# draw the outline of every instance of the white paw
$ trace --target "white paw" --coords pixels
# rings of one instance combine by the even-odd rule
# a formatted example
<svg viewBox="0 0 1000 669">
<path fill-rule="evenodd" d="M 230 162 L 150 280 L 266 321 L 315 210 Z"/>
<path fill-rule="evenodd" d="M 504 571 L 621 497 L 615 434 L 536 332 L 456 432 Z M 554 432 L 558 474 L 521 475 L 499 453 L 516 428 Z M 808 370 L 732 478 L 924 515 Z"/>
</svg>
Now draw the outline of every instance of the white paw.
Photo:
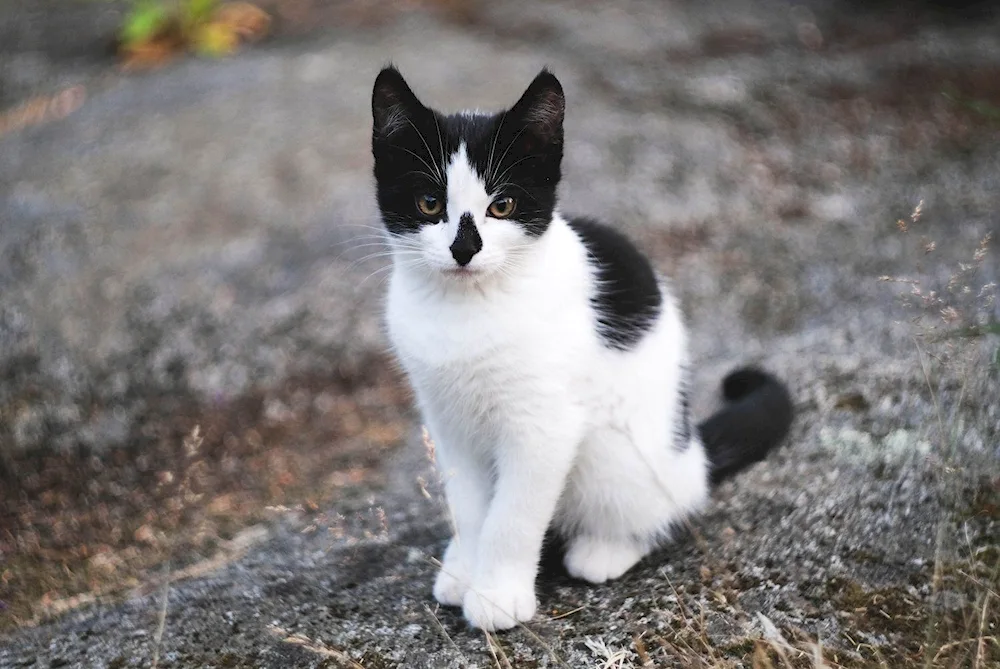
<svg viewBox="0 0 1000 669">
<path fill-rule="evenodd" d="M 495 584 L 488 588 L 471 588 L 464 596 L 464 614 L 469 624 L 474 627 L 490 631 L 509 629 L 522 622 L 527 622 L 533 617 L 536 610 L 536 603 L 533 584 L 518 584 L 508 582 Z"/>
<path fill-rule="evenodd" d="M 444 606 L 462 606 L 466 594 L 469 589 L 470 580 L 467 571 L 461 563 L 455 560 L 454 564 L 445 563 L 439 571 L 436 578 L 433 591 L 435 599 Z"/>
<path fill-rule="evenodd" d="M 433 592 L 437 601 L 446 606 L 461 606 L 471 583 L 470 570 L 461 545 L 454 537 L 449 543 L 444 555 L 442 565 L 437 575 Z"/>
<path fill-rule="evenodd" d="M 646 551 L 634 542 L 628 541 L 613 541 L 584 536 L 580 536 L 573 540 L 566 554 L 564 563 L 571 576 L 594 583 L 602 583 L 608 580 L 618 578 L 634 565 L 644 556 Z"/>
</svg>

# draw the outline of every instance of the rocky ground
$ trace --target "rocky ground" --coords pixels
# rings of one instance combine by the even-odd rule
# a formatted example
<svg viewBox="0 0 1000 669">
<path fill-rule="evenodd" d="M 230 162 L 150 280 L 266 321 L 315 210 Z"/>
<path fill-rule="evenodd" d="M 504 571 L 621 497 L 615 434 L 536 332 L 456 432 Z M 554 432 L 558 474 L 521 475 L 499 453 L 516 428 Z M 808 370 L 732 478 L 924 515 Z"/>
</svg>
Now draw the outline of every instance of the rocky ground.
<svg viewBox="0 0 1000 669">
<path fill-rule="evenodd" d="M 107 50 L 121 6 L 51 0 L 0 3 L 0 109 L 71 88 L 80 107 L 64 119 L 0 130 L 0 630 L 0 666 L 458 667 L 814 666 L 962 666 L 1000 663 L 1000 410 L 998 338 L 973 327 L 998 316 L 989 286 L 1000 272 L 996 251 L 979 245 L 990 232 L 1000 237 L 1000 19 L 988 4 L 959 11 L 916 2 L 899 9 L 853 2 L 585 3 L 359 3 L 277 0 L 266 6 L 278 17 L 274 37 L 228 60 L 185 59 L 152 73 L 122 75 Z M 759 361 L 790 381 L 800 415 L 787 448 L 720 492 L 687 534 L 615 584 L 587 587 L 548 569 L 541 592 L 541 614 L 527 627 L 492 638 L 467 630 L 457 612 L 435 607 L 428 590 L 446 532 L 440 500 L 404 387 L 384 355 L 378 317 L 384 259 L 368 257 L 375 220 L 368 148 L 370 85 L 379 67 L 395 61 L 427 103 L 449 110 L 508 105 L 544 64 L 559 75 L 569 96 L 563 209 L 615 221 L 640 241 L 674 283 L 693 329 L 700 416 L 710 412 L 718 379 L 737 362 Z"/>
</svg>

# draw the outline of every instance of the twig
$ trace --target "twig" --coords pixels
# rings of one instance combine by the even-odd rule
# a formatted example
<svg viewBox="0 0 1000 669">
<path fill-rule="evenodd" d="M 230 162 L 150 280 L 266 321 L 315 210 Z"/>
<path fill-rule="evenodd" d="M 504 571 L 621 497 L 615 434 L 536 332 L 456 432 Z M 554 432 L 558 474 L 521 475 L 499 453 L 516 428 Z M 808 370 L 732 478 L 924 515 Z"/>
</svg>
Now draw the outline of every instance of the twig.
<svg viewBox="0 0 1000 669">
<path fill-rule="evenodd" d="M 559 665 L 568 669 L 572 669 L 555 651 L 550 645 L 545 642 L 542 638 L 521 622 L 517 620 L 517 626 L 521 629 L 544 650 L 548 653 L 551 658 Z M 424 559 L 431 564 L 443 570 L 443 564 L 437 559 L 425 556 Z M 484 600 L 496 607 L 496 603 L 475 589 L 469 588 Z M 508 612 L 504 611 L 508 615 L 513 618 Z"/>
<path fill-rule="evenodd" d="M 974 669 L 980 669 L 982 665 L 982 661 L 985 650 L 985 636 L 986 620 L 990 597 L 990 593 L 988 591 L 984 598 L 979 627 L 979 637 L 976 650 L 976 657 L 974 663 Z"/>
<path fill-rule="evenodd" d="M 503 669 L 495 650 L 492 641 L 489 631 L 484 630 L 485 636 L 487 643 L 487 647 L 493 659 L 495 666 L 499 669 Z"/>
<path fill-rule="evenodd" d="M 154 647 L 151 668 L 156 669 L 158 665 L 162 639 L 165 628 L 166 617 L 168 606 L 170 582 L 170 562 L 168 561 L 164 567 L 165 575 L 161 598 L 161 603 L 158 618 L 157 628 L 154 635 Z"/>
<path fill-rule="evenodd" d="M 988 595 L 991 595 L 1000 599 L 1000 595 L 987 584 L 980 579 L 965 571 L 958 568 L 957 573 L 967 578 L 974 584 L 984 589 Z"/>
<path fill-rule="evenodd" d="M 576 608 L 558 615 L 549 618 L 550 622 L 551 621 L 559 620 L 570 616 L 583 610 L 587 608 L 586 603 Z"/>
<path fill-rule="evenodd" d="M 498 666 L 502 669 L 513 669 L 513 667 L 503 648 L 490 632 L 484 630 L 488 646 L 492 655 Z M 496 652 L 499 651 L 499 658 L 503 660 L 502 666 Z"/>
<path fill-rule="evenodd" d="M 649 655 L 644 642 L 642 640 L 642 635 L 638 634 L 633 634 L 633 642 L 636 649 L 636 653 L 640 661 L 642 667 L 652 667 L 652 661 Z"/>
<path fill-rule="evenodd" d="M 955 641 L 947 643 L 941 646 L 933 657 L 932 663 L 936 662 L 942 654 L 956 647 L 974 642 L 977 643 L 977 651 L 984 645 L 986 641 L 990 641 L 1000 646 L 1000 640 L 995 636 L 979 636 Z M 980 658 L 978 652 L 976 660 L 975 669 L 979 669 L 983 665 L 979 662 Z"/>
<path fill-rule="evenodd" d="M 917 338 L 913 336 L 913 341 L 918 353 L 918 358 L 924 378 L 932 398 L 935 410 L 941 438 L 943 439 L 945 435 L 944 423 L 943 419 L 941 406 L 938 395 L 934 390 L 924 358 L 924 352 L 919 343 Z"/>
<path fill-rule="evenodd" d="M 470 663 L 455 641 L 448 633 L 446 629 L 429 606 L 425 603 L 423 604 L 424 608 L 431 617 L 442 634 L 463 660 L 466 664 Z"/>
<path fill-rule="evenodd" d="M 365 669 L 363 665 L 354 660 L 345 652 L 309 638 L 302 634 L 296 633 L 290 633 L 286 630 L 276 625 L 269 625 L 268 630 L 271 634 L 280 638 L 282 642 L 300 647 L 321 656 L 333 659 L 350 669 Z"/>
</svg>

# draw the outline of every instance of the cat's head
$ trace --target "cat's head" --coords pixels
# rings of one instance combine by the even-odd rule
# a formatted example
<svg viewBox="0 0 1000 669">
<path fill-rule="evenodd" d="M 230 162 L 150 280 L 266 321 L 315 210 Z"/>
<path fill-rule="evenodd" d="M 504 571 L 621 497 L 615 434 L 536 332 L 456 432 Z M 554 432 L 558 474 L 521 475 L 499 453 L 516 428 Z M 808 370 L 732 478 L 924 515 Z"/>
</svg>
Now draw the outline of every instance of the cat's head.
<svg viewBox="0 0 1000 669">
<path fill-rule="evenodd" d="M 398 262 L 461 282 L 503 273 L 544 234 L 552 218 L 560 176 L 565 102 L 561 85 L 554 75 L 543 69 L 512 108 L 495 114 L 465 112 L 447 116 L 422 105 L 395 67 L 384 68 L 375 81 L 373 95 L 373 152 L 378 204 Z"/>
</svg>

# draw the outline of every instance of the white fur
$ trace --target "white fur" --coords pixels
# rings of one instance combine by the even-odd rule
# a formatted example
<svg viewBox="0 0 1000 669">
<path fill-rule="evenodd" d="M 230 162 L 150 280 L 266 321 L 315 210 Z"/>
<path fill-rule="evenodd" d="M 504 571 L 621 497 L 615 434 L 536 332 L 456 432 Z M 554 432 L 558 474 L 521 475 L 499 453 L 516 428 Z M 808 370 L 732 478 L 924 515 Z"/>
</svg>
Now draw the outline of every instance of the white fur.
<svg viewBox="0 0 1000 669">
<path fill-rule="evenodd" d="M 624 352 L 607 348 L 597 334 L 590 300 L 596 281 L 581 240 L 558 213 L 542 237 L 529 238 L 516 223 L 486 217 L 491 196 L 467 161 L 463 146 L 448 165 L 448 221 L 425 227 L 396 254 L 386 308 L 390 338 L 416 392 L 418 403 L 434 440 L 456 532 L 446 552 L 433 592 L 442 605 L 461 605 L 470 624 L 487 630 L 504 629 L 531 618 L 535 611 L 535 578 L 543 535 L 551 523 L 569 539 L 566 566 L 571 574 L 596 583 L 618 577 L 643 557 L 670 526 L 702 506 L 708 497 L 708 467 L 704 449 L 696 436 L 687 449 L 675 448 L 674 414 L 686 351 L 685 331 L 676 306 L 664 287 L 664 306 L 656 325 L 633 349 Z M 460 273 L 448 249 L 456 235 L 459 216 L 472 213 L 484 247 Z"/>
</svg>

